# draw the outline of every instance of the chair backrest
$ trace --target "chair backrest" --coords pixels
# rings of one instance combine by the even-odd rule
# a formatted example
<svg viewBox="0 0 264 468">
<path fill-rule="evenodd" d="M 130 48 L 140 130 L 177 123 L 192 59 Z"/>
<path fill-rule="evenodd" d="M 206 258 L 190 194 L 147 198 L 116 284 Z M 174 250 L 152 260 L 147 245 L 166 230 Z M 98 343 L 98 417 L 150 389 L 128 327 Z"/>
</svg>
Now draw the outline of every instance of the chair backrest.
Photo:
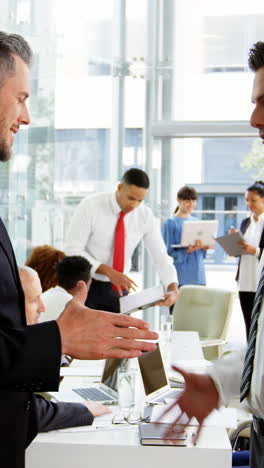
<svg viewBox="0 0 264 468">
<path fill-rule="evenodd" d="M 233 305 L 234 292 L 222 289 L 211 288 L 204 286 L 182 286 L 179 293 L 179 297 L 173 308 L 173 329 L 181 331 L 198 331 L 201 339 L 225 339 Z"/>
</svg>

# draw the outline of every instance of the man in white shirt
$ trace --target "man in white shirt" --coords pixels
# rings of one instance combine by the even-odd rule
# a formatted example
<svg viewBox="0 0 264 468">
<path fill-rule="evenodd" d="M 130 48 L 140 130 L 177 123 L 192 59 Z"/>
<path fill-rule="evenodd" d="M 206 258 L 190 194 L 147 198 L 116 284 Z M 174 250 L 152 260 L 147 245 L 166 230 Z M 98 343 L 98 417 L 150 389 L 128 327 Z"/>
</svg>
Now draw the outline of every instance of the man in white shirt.
<svg viewBox="0 0 264 468">
<path fill-rule="evenodd" d="M 90 277 L 91 265 L 88 260 L 81 256 L 65 256 L 56 266 L 56 277 L 58 285 L 45 291 L 42 295 L 42 300 L 45 306 L 45 314 L 41 315 L 40 321 L 56 320 L 64 309 L 68 301 L 70 301 L 77 291 L 79 281 L 83 281 L 87 284 L 88 292 L 91 279 Z"/>
<path fill-rule="evenodd" d="M 167 253 L 161 234 L 159 225 L 151 210 L 142 203 L 147 195 L 149 184 L 148 174 L 141 170 L 134 167 L 125 172 L 115 193 L 102 193 L 83 199 L 75 213 L 66 240 L 65 249 L 66 255 L 81 255 L 88 259 L 92 266 L 92 282 L 86 304 L 95 309 L 107 310 L 113 312 L 119 312 L 119 297 L 128 293 L 130 289 L 135 289 L 135 282 L 126 274 L 130 271 L 132 255 L 142 239 L 145 246 L 149 252 L 158 271 L 166 292 L 163 300 L 158 304 L 170 307 L 175 303 L 178 294 L 177 287 L 177 278 L 172 259 Z M 113 267 L 115 232 L 119 217 L 122 212 L 124 213 L 125 244 L 124 249 L 124 270 L 120 271 Z"/>
<path fill-rule="evenodd" d="M 185 379 L 185 388 L 179 399 L 173 406 L 178 404 L 182 412 L 190 418 L 194 416 L 199 422 L 198 436 L 204 419 L 213 409 L 229 402 L 232 397 L 239 394 L 242 371 L 244 369 L 241 387 L 241 395 L 243 400 L 243 381 L 246 381 L 250 352 L 252 357 L 253 369 L 248 380 L 249 390 L 245 397 L 247 406 L 253 415 L 253 425 L 251 433 L 251 468 L 263 468 L 264 464 L 264 355 L 263 351 L 264 335 L 264 311 L 263 288 L 263 270 L 262 272 L 253 308 L 252 320 L 247 353 L 244 365 L 245 352 L 238 352 L 224 356 L 215 362 L 206 375 L 197 375 L 174 368 L 181 373 Z M 258 42 L 251 49 L 249 55 L 249 67 L 255 74 L 252 97 L 254 108 L 250 121 L 251 126 L 258 129 L 260 137 L 264 144 L 264 42 Z M 259 310 L 259 315 L 255 314 L 254 310 Z M 263 260 L 259 263 L 263 265 Z M 179 418 L 174 423 L 178 422 Z"/>
</svg>

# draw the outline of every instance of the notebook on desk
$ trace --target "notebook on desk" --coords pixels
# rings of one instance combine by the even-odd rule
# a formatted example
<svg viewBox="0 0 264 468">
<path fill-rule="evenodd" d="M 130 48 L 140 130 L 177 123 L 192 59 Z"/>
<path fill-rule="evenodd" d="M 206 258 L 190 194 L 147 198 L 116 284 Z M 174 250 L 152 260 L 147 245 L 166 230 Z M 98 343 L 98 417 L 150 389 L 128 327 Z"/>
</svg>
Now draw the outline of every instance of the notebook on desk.
<svg viewBox="0 0 264 468">
<path fill-rule="evenodd" d="M 117 383 L 117 372 L 119 367 L 123 364 L 125 360 L 121 359 L 107 359 L 105 364 L 101 381 L 98 385 L 89 387 L 81 387 L 69 389 L 70 390 L 64 389 L 57 392 L 49 392 L 56 400 L 60 401 L 64 401 L 83 402 L 84 400 L 88 400 L 97 401 L 101 403 L 112 404 L 116 404 L 118 400 Z"/>
<path fill-rule="evenodd" d="M 183 446 L 187 446 L 187 434 L 184 430 L 182 426 L 178 425 L 177 432 L 174 428 L 174 432 L 171 433 L 169 437 L 165 437 L 165 432 L 170 428 L 170 424 L 160 423 L 150 423 L 146 424 L 140 424 L 139 429 L 140 441 L 142 445 L 162 445 Z"/>
</svg>

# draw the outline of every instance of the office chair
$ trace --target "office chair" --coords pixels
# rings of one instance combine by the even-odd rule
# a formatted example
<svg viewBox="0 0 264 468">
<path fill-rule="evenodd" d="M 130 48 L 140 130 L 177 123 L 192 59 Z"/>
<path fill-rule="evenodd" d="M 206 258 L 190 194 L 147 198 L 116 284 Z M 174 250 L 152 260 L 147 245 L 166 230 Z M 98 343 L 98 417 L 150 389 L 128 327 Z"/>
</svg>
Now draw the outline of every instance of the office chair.
<svg viewBox="0 0 264 468">
<path fill-rule="evenodd" d="M 173 330 L 182 331 L 198 331 L 205 358 L 210 360 L 215 359 L 221 355 L 222 351 L 222 347 L 226 342 L 227 332 L 232 310 L 234 297 L 234 292 L 222 289 L 211 288 L 204 286 L 189 285 L 180 287 L 179 297 L 173 308 Z"/>
<path fill-rule="evenodd" d="M 232 467 L 236 466 L 240 466 L 240 468 L 250 468 L 250 457 L 249 444 L 250 432 L 252 421 L 252 419 L 248 419 L 250 420 L 239 422 L 237 429 L 232 431 L 229 435 L 230 440 L 232 447 L 233 452 L 232 455 Z M 247 443 L 242 443 L 245 441 Z"/>
</svg>

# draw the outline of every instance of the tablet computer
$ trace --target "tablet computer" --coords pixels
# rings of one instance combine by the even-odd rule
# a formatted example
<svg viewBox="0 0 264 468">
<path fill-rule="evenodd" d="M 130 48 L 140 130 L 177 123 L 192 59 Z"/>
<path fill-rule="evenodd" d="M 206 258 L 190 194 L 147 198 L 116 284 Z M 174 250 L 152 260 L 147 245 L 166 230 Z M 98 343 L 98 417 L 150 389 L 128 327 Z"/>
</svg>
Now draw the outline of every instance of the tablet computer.
<svg viewBox="0 0 264 468">
<path fill-rule="evenodd" d="M 215 239 L 223 248 L 228 255 L 236 257 L 245 254 L 245 251 L 240 243 L 241 239 L 242 240 L 244 241 L 244 237 L 240 231 L 236 231 L 236 232 L 219 237 Z"/>
<path fill-rule="evenodd" d="M 203 245 L 209 246 L 214 244 L 217 233 L 218 227 L 218 220 L 200 220 L 196 221 L 186 221 L 183 223 L 182 230 L 181 245 L 176 244 L 172 244 L 172 247 L 187 247 L 190 245 L 194 245 L 197 240 L 201 241 Z"/>
</svg>

